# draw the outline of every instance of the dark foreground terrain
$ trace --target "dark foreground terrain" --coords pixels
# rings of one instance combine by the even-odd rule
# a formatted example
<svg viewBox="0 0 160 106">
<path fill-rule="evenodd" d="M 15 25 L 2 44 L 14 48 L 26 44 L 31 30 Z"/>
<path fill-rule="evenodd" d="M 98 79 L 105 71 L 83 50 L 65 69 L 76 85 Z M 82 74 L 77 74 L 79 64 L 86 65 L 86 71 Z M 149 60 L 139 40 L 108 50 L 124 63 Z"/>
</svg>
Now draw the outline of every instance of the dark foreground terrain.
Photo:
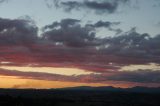
<svg viewBox="0 0 160 106">
<path fill-rule="evenodd" d="M 73 88 L 63 89 L 53 90 L 55 89 L 49 90 L 36 90 L 30 89 L 26 90 L 6 89 L 0 89 L 0 106 L 160 106 L 160 93 L 159 88 L 155 89 L 139 88 L 125 89 L 117 89 L 109 87 L 99 88 L 79 87 L 81 88 Z"/>
</svg>

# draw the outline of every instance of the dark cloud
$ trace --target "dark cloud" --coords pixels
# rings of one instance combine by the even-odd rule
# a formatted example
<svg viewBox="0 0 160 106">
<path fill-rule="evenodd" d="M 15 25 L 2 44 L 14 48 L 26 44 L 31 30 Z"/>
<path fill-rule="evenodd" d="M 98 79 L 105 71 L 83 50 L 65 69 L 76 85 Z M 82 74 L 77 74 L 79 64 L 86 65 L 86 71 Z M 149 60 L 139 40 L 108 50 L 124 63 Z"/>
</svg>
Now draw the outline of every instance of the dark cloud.
<svg viewBox="0 0 160 106">
<path fill-rule="evenodd" d="M 109 37 L 99 38 L 96 35 L 96 31 L 95 29 L 103 27 L 107 29 L 111 29 L 114 25 L 118 25 L 120 22 L 115 22 L 99 21 L 93 24 L 87 24 L 83 26 L 80 24 L 80 20 L 72 19 L 64 19 L 59 22 L 55 22 L 50 25 L 46 25 L 43 29 L 42 37 L 40 38 L 37 37 L 37 27 L 25 20 L 19 19 L 14 20 L 6 19 L 0 19 L 0 45 L 1 43 L 0 60 L 3 61 L 9 61 L 17 63 L 31 63 L 44 64 L 45 62 L 50 63 L 57 63 L 61 64 L 66 67 L 75 66 L 79 68 L 86 69 L 94 71 L 99 71 L 104 72 L 110 70 L 118 70 L 119 66 L 123 65 L 134 64 L 158 63 L 160 63 L 160 57 L 159 59 L 160 49 L 159 51 L 160 45 L 160 39 L 159 35 L 152 37 L 148 33 L 141 34 L 137 32 L 135 28 L 134 28 L 127 32 L 123 32 L 120 36 Z M 110 66 L 109 63 L 114 63 L 114 66 Z M 25 45 L 31 45 L 26 47 Z M 70 63 L 69 65 L 66 63 Z M 10 49 L 7 48 L 10 47 Z"/>
<path fill-rule="evenodd" d="M 119 25 L 121 23 L 119 22 L 113 22 L 113 23 L 108 21 L 106 22 L 102 21 L 98 21 L 97 24 L 96 22 L 94 26 L 97 27 L 109 27 L 113 25 Z"/>
<path fill-rule="evenodd" d="M 106 80 L 121 81 L 137 82 L 144 83 L 160 83 L 160 70 L 155 71 L 149 70 L 137 70 L 139 71 L 128 72 L 130 71 L 122 72 L 118 72 L 114 75 L 110 76 L 108 76 Z"/>
<path fill-rule="evenodd" d="M 103 12 L 108 11 L 106 12 L 111 13 L 115 12 L 118 6 L 118 2 L 113 1 L 115 2 L 105 2 L 107 1 L 102 2 L 90 1 L 85 1 L 84 4 L 87 8 L 94 9 L 94 10 Z"/>
<path fill-rule="evenodd" d="M 86 9 L 91 10 L 92 12 L 92 10 L 97 13 L 114 13 L 118 8 L 120 4 L 124 4 L 130 0 L 102 0 L 98 1 L 94 0 L 93 1 L 87 0 L 83 0 L 82 2 L 78 1 L 67 1 L 59 0 L 61 1 L 54 0 L 54 5 L 58 8 L 63 8 L 67 11 L 77 10 Z"/>
<path fill-rule="evenodd" d="M 37 38 L 37 32 L 38 28 L 34 25 L 33 25 L 31 20 L 16 19 L 12 20 L 10 19 L 6 19 L 0 18 L 0 45 L 6 45 L 21 44 L 29 44 L 34 42 Z"/>
<path fill-rule="evenodd" d="M 79 47 L 96 46 L 101 44 L 100 39 L 99 39 L 95 37 L 96 33 L 95 29 L 98 28 L 104 27 L 110 30 L 115 31 L 112 27 L 112 26 L 120 24 L 119 22 L 110 22 L 98 21 L 97 23 L 93 24 L 87 24 L 84 26 L 83 27 L 80 23 L 79 24 L 80 20 L 72 19 L 63 19 L 65 20 L 61 20 L 61 22 L 54 22 L 53 24 L 45 26 L 43 29 L 44 33 L 43 32 L 43 36 L 45 39 L 53 41 L 55 43 L 64 45 L 72 47 Z"/>
<path fill-rule="evenodd" d="M 113 28 L 111 27 L 116 26 L 120 24 L 120 22 L 115 22 L 103 21 L 99 21 L 94 24 L 87 24 L 87 26 L 90 26 L 96 28 L 106 28 L 111 31 L 116 32 L 116 34 L 120 34 L 122 31 L 122 30 L 118 28 L 118 29 Z"/>
<path fill-rule="evenodd" d="M 54 22 L 54 23 L 50 25 L 46 25 L 43 29 L 45 30 L 46 29 L 53 29 L 59 26 L 62 28 L 69 28 L 67 27 L 72 26 L 80 22 L 80 20 L 73 19 L 67 18 L 69 19 L 65 19 L 61 20 L 60 24 L 59 22 Z"/>
<path fill-rule="evenodd" d="M 154 36 L 156 37 L 151 37 L 149 34 L 145 33 L 141 34 L 136 32 L 135 28 L 134 28 L 129 31 L 119 36 L 108 38 L 104 39 L 104 44 L 109 46 L 106 47 L 108 48 L 102 48 L 102 50 L 103 52 L 112 54 L 117 55 L 128 57 L 132 57 L 145 58 L 155 58 L 160 59 L 159 56 L 160 50 L 159 52 L 160 44 L 160 35 Z"/>
</svg>

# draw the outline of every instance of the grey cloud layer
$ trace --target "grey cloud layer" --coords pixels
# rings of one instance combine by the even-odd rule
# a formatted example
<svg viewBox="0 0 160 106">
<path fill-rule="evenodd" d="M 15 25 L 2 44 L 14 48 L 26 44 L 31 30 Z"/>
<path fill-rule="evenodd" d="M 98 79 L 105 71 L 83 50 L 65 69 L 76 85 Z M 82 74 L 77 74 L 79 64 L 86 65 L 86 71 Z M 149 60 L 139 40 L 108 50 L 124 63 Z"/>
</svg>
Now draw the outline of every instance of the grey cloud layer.
<svg viewBox="0 0 160 106">
<path fill-rule="evenodd" d="M 97 37 L 96 38 L 96 34 L 95 29 L 97 28 L 104 27 L 108 29 L 113 30 L 112 26 L 120 24 L 119 22 L 108 22 L 98 21 L 97 23 L 93 24 L 87 24 L 83 27 L 79 24 L 79 20 L 70 19 L 66 19 L 59 22 L 55 22 L 52 24 L 43 28 L 48 29 L 50 31 L 44 30 L 44 38 L 45 38 L 54 42 L 57 42 L 69 47 L 89 47 L 98 48 L 97 52 L 104 54 L 108 54 L 121 56 L 128 57 L 134 57 L 151 59 L 151 61 L 156 62 L 160 62 L 160 54 L 160 35 L 154 36 L 156 37 L 152 37 L 147 33 L 139 34 L 134 27 L 130 31 L 122 33 L 120 36 L 108 37 L 102 39 Z"/>
<path fill-rule="evenodd" d="M 130 32 L 125 33 L 120 36 L 115 37 L 106 39 L 105 42 L 106 40 L 105 44 L 109 45 L 108 46 L 106 49 L 102 49 L 107 53 L 111 53 L 116 55 L 127 56 L 143 58 L 147 57 L 150 58 L 159 58 L 160 54 L 160 35 L 154 36 L 156 37 L 151 37 L 149 34 L 145 33 L 143 34 L 137 33 L 135 29 L 134 28 L 129 31 Z"/>
<path fill-rule="evenodd" d="M 145 62 L 143 63 L 149 62 L 153 62 L 160 63 L 160 35 L 153 37 L 146 33 L 141 34 L 137 32 L 135 28 L 134 28 L 127 32 L 123 32 L 121 35 L 112 37 L 108 37 L 102 38 L 96 37 L 96 29 L 99 28 L 104 27 L 107 29 L 113 29 L 114 25 L 118 25 L 121 23 L 117 22 L 99 21 L 93 24 L 87 24 L 83 26 L 80 24 L 80 20 L 72 19 L 64 19 L 59 22 L 55 21 L 50 25 L 46 25 L 43 29 L 42 37 L 40 38 L 37 33 L 38 29 L 33 23 L 31 20 L 27 20 L 17 19 L 13 20 L 7 19 L 2 19 L 1 17 L 0 22 L 0 45 L 30 45 L 34 43 L 36 45 L 45 45 L 49 43 L 57 47 L 62 46 L 65 51 L 67 49 L 74 52 L 78 50 L 87 50 L 88 48 L 93 49 L 92 52 L 97 56 L 101 56 L 105 57 L 105 55 L 111 55 L 123 57 L 128 58 L 133 58 L 138 57 L 136 58 L 141 59 Z M 44 49 L 42 48 L 37 48 L 40 49 Z M 74 47 L 76 48 L 71 48 Z"/>
<path fill-rule="evenodd" d="M 107 77 L 107 80 L 120 81 L 126 81 L 133 82 L 148 83 L 160 83 L 160 76 L 159 78 L 160 74 L 160 70 L 155 71 L 149 70 L 136 70 L 138 71 L 130 72 L 126 72 L 128 71 L 124 72 L 116 73 L 115 75 Z"/>
<path fill-rule="evenodd" d="M 100 1 L 92 0 L 94 1 L 86 0 L 81 1 L 83 2 L 79 1 L 75 1 L 73 0 L 69 1 L 59 0 L 60 1 L 56 0 L 53 0 L 54 4 L 54 6 L 58 8 L 62 8 L 66 10 L 67 11 L 78 10 L 87 9 L 93 11 L 97 13 L 113 13 L 118 9 L 119 5 L 124 4 L 128 2 L 130 1 L 128 0 L 98 0 Z"/>
<path fill-rule="evenodd" d="M 0 44 L 5 44 L 3 45 L 12 44 L 27 44 L 31 43 L 35 41 L 36 38 L 37 40 L 37 32 L 38 28 L 34 25 L 30 24 L 32 23 L 31 20 L 27 20 L 15 19 L 16 20 L 6 19 L 0 18 Z"/>
<path fill-rule="evenodd" d="M 101 43 L 99 39 L 95 37 L 96 35 L 95 29 L 97 28 L 104 27 L 109 29 L 112 30 L 112 25 L 117 25 L 120 23 L 118 22 L 106 22 L 100 21 L 94 24 L 87 24 L 84 26 L 82 26 L 79 24 L 80 20 L 70 19 L 65 19 L 60 22 L 54 22 L 53 24 L 45 26 L 43 30 L 44 30 L 44 34 L 43 35 L 45 39 L 51 40 L 56 43 L 56 42 L 61 43 L 64 45 L 74 47 L 80 47 L 93 46 L 100 45 L 100 43 Z M 48 29 L 49 31 L 46 30 Z"/>
</svg>

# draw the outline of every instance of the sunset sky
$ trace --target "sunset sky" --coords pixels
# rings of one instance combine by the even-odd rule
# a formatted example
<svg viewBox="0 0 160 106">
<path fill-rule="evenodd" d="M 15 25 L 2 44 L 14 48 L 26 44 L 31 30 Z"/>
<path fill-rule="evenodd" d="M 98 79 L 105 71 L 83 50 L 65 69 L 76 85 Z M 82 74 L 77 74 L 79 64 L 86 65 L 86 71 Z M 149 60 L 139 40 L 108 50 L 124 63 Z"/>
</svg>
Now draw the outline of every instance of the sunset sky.
<svg viewBox="0 0 160 106">
<path fill-rule="evenodd" d="M 160 87 L 160 0 L 0 0 L 0 88 L 34 88 L 38 89 L 45 88 L 58 88 L 80 86 L 110 86 L 126 88 L 137 86 L 156 87 Z"/>
</svg>

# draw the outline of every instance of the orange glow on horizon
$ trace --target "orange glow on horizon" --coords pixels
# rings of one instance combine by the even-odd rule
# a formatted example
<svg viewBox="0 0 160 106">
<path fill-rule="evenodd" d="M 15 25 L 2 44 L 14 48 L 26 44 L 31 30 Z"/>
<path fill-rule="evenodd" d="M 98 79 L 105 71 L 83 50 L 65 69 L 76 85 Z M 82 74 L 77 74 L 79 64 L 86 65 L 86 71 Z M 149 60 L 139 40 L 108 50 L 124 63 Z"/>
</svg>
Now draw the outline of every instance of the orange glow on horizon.
<svg viewBox="0 0 160 106">
<path fill-rule="evenodd" d="M 40 80 L 28 79 L 22 79 L 17 77 L 5 76 L 0 76 L 0 88 L 17 88 L 21 89 L 26 88 L 44 89 L 57 88 L 72 87 L 79 86 L 92 86 L 96 87 L 101 86 L 108 86 L 107 84 L 95 83 L 83 83 L 73 82 L 69 82 L 53 81 Z"/>
<path fill-rule="evenodd" d="M 0 75 L 0 88 L 8 88 L 25 89 L 31 89 L 29 88 L 38 89 L 43 89 L 60 88 L 72 87 L 85 86 L 97 87 L 106 86 L 110 86 L 124 88 L 130 88 L 135 86 L 139 86 L 158 87 L 160 86 L 156 84 L 146 84 L 148 85 L 140 83 L 138 85 L 138 83 L 116 82 L 110 81 L 103 83 L 85 83 L 75 82 L 59 81 L 54 81 L 42 80 L 30 79 L 26 79 L 14 76 L 4 76 Z M 150 85 L 152 86 L 147 86 Z"/>
</svg>

